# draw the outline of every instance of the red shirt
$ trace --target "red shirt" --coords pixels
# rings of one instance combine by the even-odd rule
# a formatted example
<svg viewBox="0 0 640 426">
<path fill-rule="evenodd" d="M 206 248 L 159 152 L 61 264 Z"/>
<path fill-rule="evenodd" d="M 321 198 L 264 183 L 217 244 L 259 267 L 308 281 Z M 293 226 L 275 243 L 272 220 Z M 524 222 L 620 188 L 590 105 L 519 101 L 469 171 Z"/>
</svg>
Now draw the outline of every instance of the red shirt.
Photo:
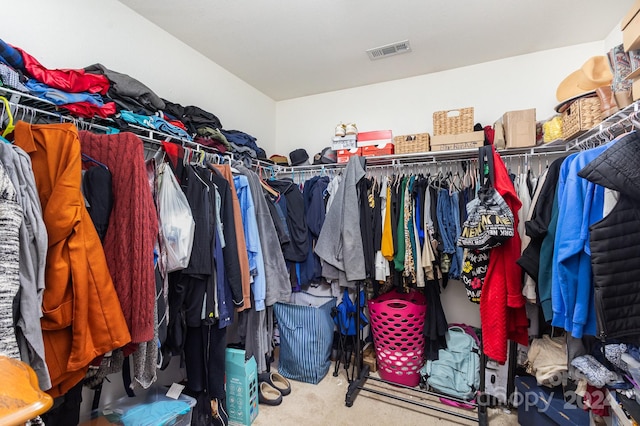
<svg viewBox="0 0 640 426">
<path fill-rule="evenodd" d="M 86 73 L 83 69 L 76 70 L 72 69 L 57 69 L 51 70 L 46 68 L 42 65 L 33 57 L 21 49 L 14 46 L 15 49 L 21 53 L 27 74 L 39 81 L 46 84 L 51 87 L 72 93 L 85 92 L 106 94 L 110 86 L 109 81 L 104 75 Z"/>
</svg>

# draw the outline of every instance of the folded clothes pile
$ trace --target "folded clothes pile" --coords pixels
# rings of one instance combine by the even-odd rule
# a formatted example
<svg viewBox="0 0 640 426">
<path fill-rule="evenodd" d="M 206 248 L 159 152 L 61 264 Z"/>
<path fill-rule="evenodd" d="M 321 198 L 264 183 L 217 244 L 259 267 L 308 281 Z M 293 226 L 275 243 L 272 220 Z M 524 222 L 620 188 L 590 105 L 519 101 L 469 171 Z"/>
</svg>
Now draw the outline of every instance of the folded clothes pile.
<svg viewBox="0 0 640 426">
<path fill-rule="evenodd" d="M 253 159 L 266 159 L 266 152 L 257 145 L 255 137 L 238 130 L 224 130 L 220 119 L 214 114 L 194 105 L 185 106 L 163 99 L 142 82 L 126 74 L 112 70 L 99 63 L 94 64 L 81 69 L 48 69 L 22 49 L 13 46 L 0 39 L 0 85 L 38 97 L 66 110 L 72 115 L 87 118 L 116 118 L 116 126 L 121 130 L 126 130 L 129 124 L 134 124 L 191 141 L 195 138 L 204 145 L 217 149 L 220 153 L 231 152 Z"/>
<path fill-rule="evenodd" d="M 0 63 L 3 65 L 0 70 L 0 77 L 2 84 L 16 90 L 24 92 L 53 103 L 67 110 L 74 115 L 89 118 L 96 116 L 106 118 L 116 113 L 116 104 L 104 97 L 108 92 L 110 85 L 106 77 L 88 73 L 83 70 L 65 69 L 48 69 L 41 64 L 33 57 L 23 50 L 12 46 L 0 39 Z"/>
</svg>

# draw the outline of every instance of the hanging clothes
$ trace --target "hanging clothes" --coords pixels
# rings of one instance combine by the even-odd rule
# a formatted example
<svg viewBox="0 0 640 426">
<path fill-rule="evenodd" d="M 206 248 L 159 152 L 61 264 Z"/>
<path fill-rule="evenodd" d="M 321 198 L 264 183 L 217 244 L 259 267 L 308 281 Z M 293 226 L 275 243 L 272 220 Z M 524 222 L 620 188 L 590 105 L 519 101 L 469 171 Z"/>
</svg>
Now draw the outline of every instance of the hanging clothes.
<svg viewBox="0 0 640 426">
<path fill-rule="evenodd" d="M 395 254 L 394 249 L 392 216 L 393 204 L 391 189 L 392 184 L 387 178 L 384 188 L 385 193 L 384 200 L 384 215 L 382 236 L 381 245 L 381 253 L 387 261 L 392 261 Z"/>
<path fill-rule="evenodd" d="M 315 253 L 315 246 L 326 216 L 324 194 L 329 183 L 329 177 L 324 177 L 316 176 L 304 182 L 304 188 L 303 192 L 305 217 L 307 225 L 309 246 L 307 258 L 300 266 L 301 285 L 307 285 L 313 283 L 318 283 L 322 278 L 322 266 L 319 258 Z"/>
<path fill-rule="evenodd" d="M 248 256 L 246 249 L 246 245 L 242 220 L 242 215 L 239 202 L 233 180 L 233 176 L 229 164 L 217 165 L 208 165 L 222 177 L 227 181 L 231 196 L 230 203 L 224 205 L 231 207 L 231 214 L 221 220 L 228 225 L 233 224 L 235 235 L 234 241 L 236 242 L 235 248 L 237 252 L 237 256 L 239 263 L 239 270 L 228 270 L 228 279 L 231 289 L 233 297 L 233 302 L 238 310 L 247 309 L 251 307 L 250 296 L 250 276 Z M 225 248 L 225 257 L 230 249 L 227 244 Z M 225 207 L 225 214 L 229 214 L 229 210 Z M 242 292 L 238 294 L 238 283 Z M 228 242 L 233 245 L 233 240 Z"/>
<path fill-rule="evenodd" d="M 424 290 L 427 302 L 427 316 L 424 323 L 423 333 L 425 336 L 425 358 L 428 360 L 437 360 L 439 356 L 439 349 L 446 348 L 446 334 L 448 330 L 448 322 L 441 302 L 440 293 L 440 286 L 437 280 L 427 280 Z"/>
<path fill-rule="evenodd" d="M 521 240 L 521 253 L 524 249 L 523 239 L 528 239 L 525 232 L 525 224 L 528 217 L 531 206 L 531 196 L 529 192 L 529 187 L 527 183 L 528 179 L 526 173 L 521 173 L 516 176 L 514 183 L 518 197 L 522 203 L 522 207 L 519 212 L 519 223 L 517 231 Z"/>
<path fill-rule="evenodd" d="M 552 325 L 563 328 L 577 338 L 581 338 L 584 333 L 593 336 L 596 332 L 596 322 L 589 241 L 589 226 L 602 219 L 604 203 L 604 188 L 579 177 L 578 172 L 592 160 L 611 147 L 614 142 L 584 151 L 575 156 L 569 163 L 563 191 L 558 193 L 558 221 L 559 225 L 556 232 L 553 257 L 554 267 L 552 275 L 552 300 L 553 314 Z"/>
<path fill-rule="evenodd" d="M 109 271 L 100 240 L 88 216 L 80 189 L 81 169 L 80 140 L 73 124 L 33 125 L 18 121 L 14 132 L 15 144 L 23 149 L 31 156 L 36 184 L 39 193 L 49 240 L 45 278 L 42 326 L 46 357 L 53 386 L 49 392 L 54 397 L 64 394 L 83 378 L 90 362 L 97 356 L 125 345 L 132 340 Z"/>
<path fill-rule="evenodd" d="M 0 143 L 0 160 L 17 191 L 17 198 L 23 213 L 23 218 L 20 228 L 20 282 L 19 315 L 16 322 L 16 335 L 21 355 L 21 359 L 32 367 L 36 373 L 40 388 L 45 391 L 51 387 L 51 381 L 45 359 L 45 351 L 40 320 L 42 313 L 42 299 L 45 286 L 45 268 L 48 242 L 47 231 L 44 223 L 42 210 L 36 186 L 30 158 L 24 150 L 12 144 Z"/>
<path fill-rule="evenodd" d="M 245 310 L 239 314 L 238 332 L 243 339 L 247 356 L 254 356 L 259 373 L 267 371 L 268 367 L 267 359 L 272 356 L 273 348 L 272 340 L 273 334 L 273 311 L 272 305 L 278 302 L 289 302 L 291 294 L 291 287 L 288 273 L 284 258 L 278 239 L 278 235 L 270 209 L 271 205 L 275 210 L 275 205 L 271 204 L 267 199 L 268 194 L 263 189 L 257 174 L 238 163 L 233 166 L 243 175 L 246 176 L 254 203 L 259 239 L 263 255 L 264 267 L 265 293 L 264 303 L 266 308 L 258 312 L 254 309 Z"/>
<path fill-rule="evenodd" d="M 289 180 L 281 180 L 271 179 L 267 184 L 280 193 L 280 197 L 284 197 L 286 202 L 286 221 L 289 232 L 291 242 L 283 248 L 283 252 L 285 259 L 291 262 L 303 262 L 307 258 L 309 246 L 308 233 L 304 209 L 304 201 L 302 193 L 296 184 Z"/>
<path fill-rule="evenodd" d="M 449 277 L 458 280 L 462 271 L 461 267 L 463 258 L 463 252 L 462 248 L 457 246 L 457 241 L 461 232 L 461 227 L 459 221 L 459 211 L 458 192 L 450 193 L 448 189 L 439 189 L 437 199 L 437 219 L 443 242 L 443 251 L 445 260 L 443 262 L 448 268 Z"/>
<path fill-rule="evenodd" d="M 244 233 L 250 272 L 252 279 L 251 287 L 253 295 L 253 305 L 256 311 L 261 311 L 265 309 L 266 286 L 264 260 L 259 234 L 255 209 L 253 198 L 249 186 L 248 178 L 242 175 L 234 176 L 234 183 L 241 208 Z"/>
<path fill-rule="evenodd" d="M 556 191 L 560 175 L 560 169 L 567 156 L 562 156 L 551 163 L 544 176 L 544 182 L 539 184 L 540 191 L 530 220 L 525 223 L 526 233 L 530 237 L 530 241 L 517 262 L 531 279 L 536 283 L 536 292 L 546 320 L 550 321 L 552 317 L 551 296 L 551 282 L 550 278 L 551 264 L 551 257 L 544 256 L 549 263 L 542 267 L 543 260 L 542 251 L 543 242 L 547 239 L 553 214 L 553 208 L 556 197 Z M 554 226 L 554 236 L 545 246 L 545 253 L 550 255 L 548 248 L 552 248 L 555 235 L 555 223 Z M 549 277 L 548 281 L 540 276 L 545 274 Z M 556 224 L 557 222 L 557 203 L 556 205 Z"/>
<path fill-rule="evenodd" d="M 359 202 L 358 200 L 360 218 L 359 219 L 360 230 L 365 263 L 365 273 L 367 278 L 373 278 L 375 274 L 375 259 L 374 236 L 373 214 L 375 206 L 375 201 L 371 193 L 373 186 L 372 181 L 366 178 L 362 178 L 357 184 L 357 192 L 359 196 Z"/>
<path fill-rule="evenodd" d="M 287 302 L 290 300 L 291 290 L 288 279 L 288 274 L 282 253 L 277 240 L 277 235 L 275 223 L 271 216 L 268 203 L 266 198 L 262 196 L 263 192 L 258 175 L 245 167 L 240 165 L 234 165 L 240 172 L 248 178 L 249 182 L 249 186 L 254 200 L 255 205 L 259 236 L 262 249 L 265 268 L 265 279 L 266 285 L 265 306 L 271 306 L 277 302 Z"/>
<path fill-rule="evenodd" d="M 80 137 L 82 152 L 107 167 L 112 176 L 112 187 L 114 203 L 104 240 L 104 250 L 115 287 L 134 343 L 140 343 L 152 340 L 154 336 L 155 320 L 154 316 L 155 294 L 154 249 L 157 239 L 159 228 L 156 209 L 149 186 L 144 159 L 144 147 L 140 138 L 130 133 L 123 133 L 111 135 L 99 135 L 81 130 Z"/>
<path fill-rule="evenodd" d="M 619 192 L 619 199 L 608 215 L 590 227 L 590 244 L 592 259 L 594 287 L 594 298 L 598 326 L 596 335 L 601 339 L 615 339 L 636 337 L 640 331 L 638 288 L 638 276 L 640 260 L 640 246 L 638 242 L 640 231 L 640 177 L 638 167 L 640 147 L 640 138 L 636 131 L 617 138 L 611 147 L 597 157 L 579 172 L 579 176 L 594 184 Z"/>
<path fill-rule="evenodd" d="M 521 270 L 516 261 L 520 255 L 520 240 L 517 232 L 513 237 L 507 240 L 501 245 L 491 250 L 488 268 L 483 286 L 480 304 L 480 312 L 482 327 L 483 348 L 487 356 L 501 363 L 506 362 L 507 354 L 507 341 L 511 340 L 526 346 L 528 345 L 528 322 L 525 309 L 525 300 L 522 294 L 522 283 Z M 502 159 L 491 145 L 491 155 L 493 155 L 495 172 L 494 181 L 494 187 L 503 198 L 513 213 L 515 222 L 513 226 L 517 227 L 517 214 L 521 205 Z"/>
<path fill-rule="evenodd" d="M 380 282 L 385 282 L 390 275 L 390 271 L 389 262 L 384 253 L 392 249 L 392 242 L 390 239 L 391 235 L 390 210 L 387 206 L 387 200 L 390 193 L 388 177 L 384 176 L 380 185 L 380 189 L 378 193 L 376 208 L 379 212 L 379 219 L 377 220 L 379 227 L 376 224 L 375 241 L 377 249 L 375 263 L 375 279 L 373 282 L 373 297 L 379 297 L 379 290 Z"/>
<path fill-rule="evenodd" d="M 537 304 L 539 299 L 538 298 L 536 286 L 536 282 L 529 274 L 521 262 L 524 256 L 524 254 L 531 242 L 531 236 L 529 235 L 527 230 L 528 222 L 532 220 L 534 212 L 538 203 L 541 191 L 548 174 L 549 169 L 547 168 L 538 179 L 536 188 L 530 203 L 529 210 L 522 223 L 525 225 L 524 235 L 521 235 L 521 250 L 522 254 L 518 262 L 525 272 L 524 276 L 523 295 L 530 304 Z"/>
<path fill-rule="evenodd" d="M 215 323 L 220 319 L 228 321 L 232 314 L 228 311 L 225 316 L 220 315 L 219 308 L 216 304 L 216 280 L 214 276 L 215 267 L 214 248 L 214 242 L 216 230 L 216 187 L 210 187 L 207 182 L 208 179 L 203 179 L 192 166 L 186 166 L 181 176 L 182 188 L 191 208 L 195 224 L 193 247 L 188 266 L 181 271 L 181 281 L 177 288 L 181 293 L 181 306 L 184 310 L 186 326 L 199 327 L 202 323 L 209 324 Z"/>
<path fill-rule="evenodd" d="M 366 275 L 364 255 L 360 230 L 357 190 L 357 184 L 365 175 L 363 157 L 353 156 L 349 161 L 344 174 L 344 178 L 337 191 L 332 205 L 328 212 L 316 246 L 316 253 L 325 263 L 323 267 L 323 275 L 328 279 L 338 279 L 341 286 L 354 287 L 356 281 L 365 279 Z"/>
<path fill-rule="evenodd" d="M 405 239 L 406 220 L 408 205 L 404 204 L 409 200 L 405 200 L 407 178 L 403 177 L 399 185 L 397 209 L 397 220 L 393 222 L 396 232 L 394 238 L 395 242 L 395 247 L 394 266 L 396 271 L 404 271 L 406 253 L 406 237 Z"/>
<path fill-rule="evenodd" d="M 20 230 L 23 212 L 17 200 L 16 188 L 11 181 L 1 162 L 0 165 L 0 353 L 12 358 L 21 359 L 16 334 L 16 329 L 14 321 L 14 301 L 18 295 L 20 287 L 19 276 L 20 244 Z"/>
<path fill-rule="evenodd" d="M 108 168 L 100 165 L 96 165 L 83 172 L 82 187 L 83 194 L 87 202 L 87 209 L 101 241 L 104 241 L 106 234 L 113 205 L 113 198 L 112 175 Z"/>
</svg>

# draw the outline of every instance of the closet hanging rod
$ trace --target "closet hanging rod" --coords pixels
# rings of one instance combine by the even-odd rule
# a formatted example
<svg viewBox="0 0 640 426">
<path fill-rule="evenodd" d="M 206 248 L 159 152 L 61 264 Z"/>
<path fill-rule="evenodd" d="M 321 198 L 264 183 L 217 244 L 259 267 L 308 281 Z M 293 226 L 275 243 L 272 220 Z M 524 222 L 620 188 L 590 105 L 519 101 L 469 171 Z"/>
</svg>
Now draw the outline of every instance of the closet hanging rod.
<svg viewBox="0 0 640 426">
<path fill-rule="evenodd" d="M 391 155 L 366 157 L 366 162 L 367 168 L 390 168 L 447 164 L 477 159 L 478 152 L 477 147 L 473 149 L 429 152 L 425 153 Z M 543 146 L 528 148 L 522 148 L 499 150 L 498 152 L 503 158 L 510 157 L 523 157 L 523 158 L 540 156 L 557 155 L 565 153 L 566 149 L 564 144 L 556 144 L 551 146 Z M 323 170 L 327 171 L 343 169 L 348 163 L 338 163 L 336 164 L 325 164 L 294 166 L 277 166 L 277 173 L 289 174 L 305 172 L 309 172 L 313 173 Z"/>
<path fill-rule="evenodd" d="M 64 114 L 58 109 L 56 105 L 48 101 L 33 96 L 27 93 L 17 91 L 4 87 L 0 87 L 0 94 L 3 94 L 9 98 L 9 102 L 12 112 L 18 112 L 17 119 L 21 119 L 20 111 L 24 112 L 22 117 L 26 119 L 27 113 L 31 119 L 26 121 L 33 122 L 38 115 L 45 116 L 55 119 L 61 122 L 70 122 L 75 124 L 78 129 L 98 130 L 101 133 L 109 133 L 114 127 L 114 121 L 108 118 L 96 118 L 88 120 Z M 221 153 L 210 147 L 166 133 L 132 124 L 128 124 L 126 131 L 136 134 L 143 142 L 157 146 L 161 146 L 161 143 L 165 141 L 194 147 L 199 150 L 224 156 L 231 154 Z M 252 159 L 252 164 L 259 165 L 265 167 L 273 167 L 273 164 L 257 159 Z M 95 121 L 100 119 L 101 123 Z"/>
<path fill-rule="evenodd" d="M 640 101 L 636 101 L 605 119 L 591 129 L 569 141 L 567 147 L 567 151 L 581 149 L 585 146 L 596 145 L 600 144 L 603 139 L 610 140 L 622 133 L 633 129 L 637 127 L 632 120 L 638 120 L 640 115 Z"/>
</svg>

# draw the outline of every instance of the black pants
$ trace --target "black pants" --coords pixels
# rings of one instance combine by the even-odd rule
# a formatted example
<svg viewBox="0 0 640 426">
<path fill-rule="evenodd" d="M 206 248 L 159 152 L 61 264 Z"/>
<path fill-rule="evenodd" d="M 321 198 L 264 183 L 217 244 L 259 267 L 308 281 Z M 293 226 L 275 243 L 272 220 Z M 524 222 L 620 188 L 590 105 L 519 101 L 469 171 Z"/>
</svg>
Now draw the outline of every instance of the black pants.
<svg viewBox="0 0 640 426">
<path fill-rule="evenodd" d="M 188 386 L 194 392 L 206 391 L 210 398 L 216 398 L 224 403 L 226 396 L 224 389 L 226 337 L 226 328 L 219 329 L 217 325 L 194 327 L 187 327 L 186 339 L 184 349 Z"/>
<path fill-rule="evenodd" d="M 66 392 L 68 393 L 55 399 L 53 408 L 41 416 L 41 417 L 46 426 L 71 426 L 79 424 L 79 416 L 82 399 L 82 389 L 83 385 L 82 381 Z"/>
</svg>

